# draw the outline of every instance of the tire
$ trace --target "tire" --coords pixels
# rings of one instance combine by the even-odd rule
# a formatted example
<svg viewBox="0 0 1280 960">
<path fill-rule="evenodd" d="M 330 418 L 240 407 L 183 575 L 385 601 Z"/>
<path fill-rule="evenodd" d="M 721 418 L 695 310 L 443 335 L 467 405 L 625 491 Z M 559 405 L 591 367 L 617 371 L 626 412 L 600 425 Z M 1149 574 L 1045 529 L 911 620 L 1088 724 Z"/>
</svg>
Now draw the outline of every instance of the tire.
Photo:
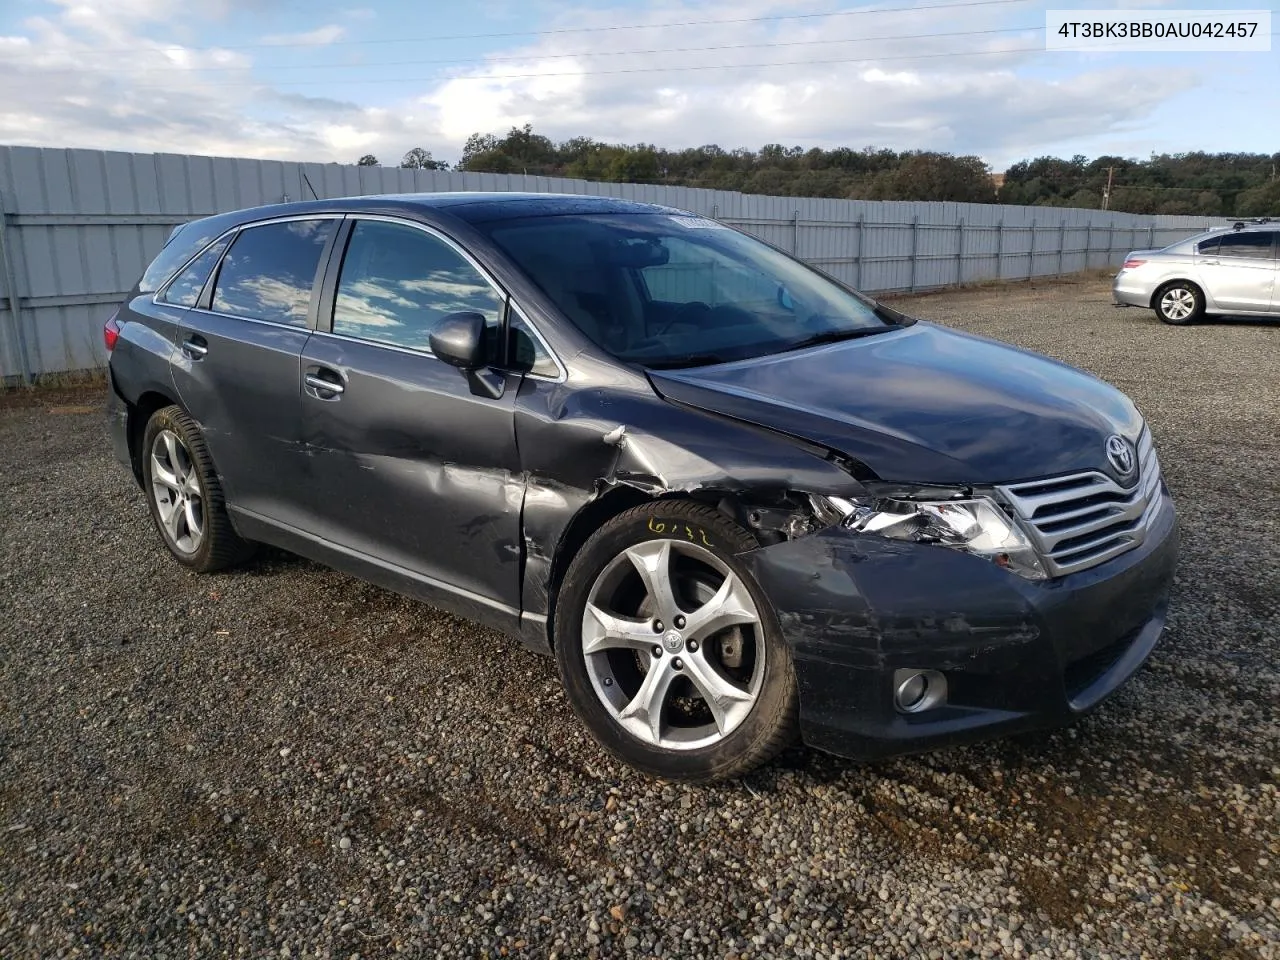
<svg viewBox="0 0 1280 960">
<path fill-rule="evenodd" d="M 792 660 L 767 597 L 735 555 L 759 546 L 755 538 L 715 509 L 690 501 L 668 500 L 637 506 L 615 517 L 589 539 L 571 563 L 559 595 L 555 619 L 556 655 L 561 677 L 574 710 L 600 744 L 617 758 L 654 777 L 697 782 L 732 779 L 766 762 L 797 739 L 798 691 Z"/>
<path fill-rule="evenodd" d="M 1153 307 L 1157 315 L 1163 322 L 1173 325 L 1186 325 L 1197 322 L 1205 313 L 1205 300 L 1202 292 L 1196 285 L 1186 281 L 1175 281 L 1160 288 L 1153 299 Z"/>
<path fill-rule="evenodd" d="M 160 408 L 149 420 L 144 431 L 141 458 L 145 493 L 154 523 L 171 555 L 185 566 L 202 573 L 228 568 L 248 558 L 254 547 L 237 535 L 226 512 L 224 495 L 201 431 L 195 422 L 179 406 Z"/>
</svg>

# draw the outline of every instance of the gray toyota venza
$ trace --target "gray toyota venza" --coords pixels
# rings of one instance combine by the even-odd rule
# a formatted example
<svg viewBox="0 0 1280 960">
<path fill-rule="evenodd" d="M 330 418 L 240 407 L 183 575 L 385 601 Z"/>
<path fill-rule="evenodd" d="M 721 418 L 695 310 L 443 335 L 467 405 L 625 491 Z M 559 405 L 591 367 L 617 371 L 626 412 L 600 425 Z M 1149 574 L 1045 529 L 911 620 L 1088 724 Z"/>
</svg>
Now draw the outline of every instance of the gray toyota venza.
<svg viewBox="0 0 1280 960">
<path fill-rule="evenodd" d="M 268 543 L 484 623 L 555 659 L 572 707 L 603 747 L 650 775 L 699 781 L 740 775 L 797 739 L 835 754 L 864 759 L 1064 723 L 1092 709 L 1137 671 L 1161 635 L 1179 536 L 1150 430 L 1130 399 L 1092 376 L 1044 357 L 908 317 L 721 223 L 671 208 L 596 197 L 455 193 L 291 203 L 210 217 L 179 227 L 103 330 L 110 357 L 110 429 L 116 453 L 140 485 L 167 550 L 200 573 L 230 567 Z"/>
</svg>

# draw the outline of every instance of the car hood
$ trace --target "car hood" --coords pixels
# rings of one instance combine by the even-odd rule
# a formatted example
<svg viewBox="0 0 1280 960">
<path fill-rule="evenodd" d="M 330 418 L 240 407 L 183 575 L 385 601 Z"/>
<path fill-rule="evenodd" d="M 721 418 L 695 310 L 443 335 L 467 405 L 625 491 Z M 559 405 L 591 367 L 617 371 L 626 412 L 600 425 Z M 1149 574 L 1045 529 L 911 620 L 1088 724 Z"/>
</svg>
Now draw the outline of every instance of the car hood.
<svg viewBox="0 0 1280 960">
<path fill-rule="evenodd" d="M 944 484 L 984 484 L 1010 482 L 1094 469 L 1114 475 L 1105 455 L 1105 439 L 1116 433 L 1137 444 L 1143 421 L 1132 402 L 1121 392 L 1089 374 L 1037 354 L 920 321 L 905 328 L 861 338 L 744 361 L 685 369 L 649 371 L 654 386 L 663 397 L 819 443 L 857 460 L 884 480 Z"/>
</svg>

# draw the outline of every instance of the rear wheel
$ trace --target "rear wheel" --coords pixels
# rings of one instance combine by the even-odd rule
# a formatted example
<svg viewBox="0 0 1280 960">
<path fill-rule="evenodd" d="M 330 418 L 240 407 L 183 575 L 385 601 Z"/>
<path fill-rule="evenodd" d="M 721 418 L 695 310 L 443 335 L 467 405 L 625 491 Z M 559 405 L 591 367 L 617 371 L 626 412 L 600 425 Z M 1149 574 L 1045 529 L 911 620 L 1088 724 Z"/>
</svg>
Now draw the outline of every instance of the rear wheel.
<svg viewBox="0 0 1280 960">
<path fill-rule="evenodd" d="M 210 572 L 231 566 L 247 558 L 252 552 L 252 546 L 236 534 L 227 515 L 220 483 L 199 427 L 180 407 L 173 405 L 158 410 L 148 422 L 144 432 L 142 452 L 144 486 L 153 520 L 171 554 L 181 563 L 200 572 Z"/>
<path fill-rule="evenodd" d="M 1176 281 L 1161 288 L 1155 298 L 1155 311 L 1163 322 L 1175 325 L 1183 325 L 1192 323 L 1200 319 L 1204 312 L 1204 298 L 1199 288 L 1187 281 Z"/>
<path fill-rule="evenodd" d="M 759 545 L 749 534 L 713 508 L 687 501 L 662 501 L 631 509 L 605 525 L 585 544 L 568 571 L 556 609 L 556 652 L 561 675 L 574 709 L 603 746 L 628 763 L 654 776 L 696 781 L 723 779 L 739 775 L 769 759 L 796 738 L 798 694 L 791 660 L 766 597 L 735 555 Z"/>
</svg>

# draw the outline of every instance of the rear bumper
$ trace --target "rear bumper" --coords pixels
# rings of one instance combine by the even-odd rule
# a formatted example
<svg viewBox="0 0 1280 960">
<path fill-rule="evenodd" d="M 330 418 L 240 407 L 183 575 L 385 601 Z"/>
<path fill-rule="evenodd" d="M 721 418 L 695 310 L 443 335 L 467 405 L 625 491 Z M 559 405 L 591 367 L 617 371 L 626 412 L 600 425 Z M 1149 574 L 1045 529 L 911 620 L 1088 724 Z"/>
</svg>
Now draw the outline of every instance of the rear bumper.
<svg viewBox="0 0 1280 960">
<path fill-rule="evenodd" d="M 1113 280 L 1112 291 L 1112 297 L 1114 302 L 1122 305 L 1149 308 L 1154 290 L 1151 285 L 1136 278 L 1122 270 Z"/>
<path fill-rule="evenodd" d="M 1140 668 L 1161 635 L 1178 549 L 1178 529 L 1172 503 L 1163 490 L 1164 505 L 1142 546 L 1087 571 L 1043 583 L 1028 582 L 983 560 L 938 547 L 903 543 L 831 530 L 743 555 L 775 605 L 793 656 L 800 688 L 802 733 L 807 744 L 844 756 L 871 758 L 925 750 L 1017 731 L 1062 725 L 1093 709 Z M 902 713 L 893 704 L 894 674 L 901 669 L 939 671 L 947 678 L 947 703 L 919 713 Z"/>
<path fill-rule="evenodd" d="M 116 457 L 140 483 L 138 468 L 132 458 L 129 441 L 129 407 L 118 393 L 109 364 L 107 370 L 107 429 L 113 451 Z"/>
</svg>

